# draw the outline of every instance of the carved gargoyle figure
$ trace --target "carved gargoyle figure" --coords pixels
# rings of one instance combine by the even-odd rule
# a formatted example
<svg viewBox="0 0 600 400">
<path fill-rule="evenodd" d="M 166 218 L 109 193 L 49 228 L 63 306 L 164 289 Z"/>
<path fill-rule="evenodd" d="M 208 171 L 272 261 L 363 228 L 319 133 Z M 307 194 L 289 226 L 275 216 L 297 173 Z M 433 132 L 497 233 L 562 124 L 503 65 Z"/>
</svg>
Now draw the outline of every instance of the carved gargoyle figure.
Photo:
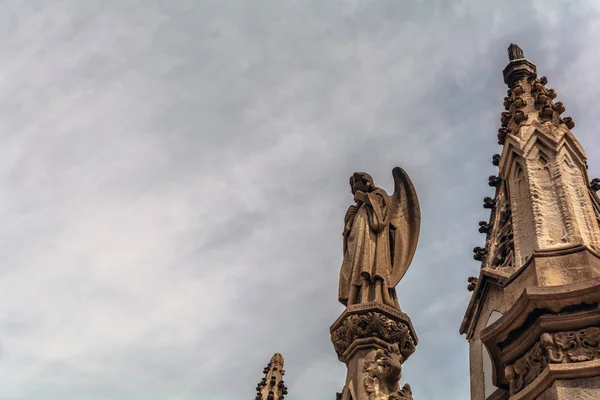
<svg viewBox="0 0 600 400">
<path fill-rule="evenodd" d="M 563 103 L 562 102 L 558 102 L 554 104 L 554 109 L 559 115 L 563 113 L 566 109 Z"/>
<path fill-rule="evenodd" d="M 504 127 L 498 130 L 498 134 L 497 136 L 499 145 L 503 145 L 505 142 L 506 138 L 508 134 L 508 129 Z"/>
<path fill-rule="evenodd" d="M 545 93 L 541 93 L 537 96 L 536 101 L 536 103 L 540 105 L 545 105 L 550 103 L 550 98 Z"/>
<path fill-rule="evenodd" d="M 541 81 L 540 79 L 535 79 L 532 85 L 532 90 L 535 92 L 543 92 L 544 88 L 544 86 Z"/>
<path fill-rule="evenodd" d="M 510 97 L 506 97 L 504 98 L 504 102 L 503 104 L 505 108 L 505 110 L 509 110 L 512 103 L 512 99 Z"/>
<path fill-rule="evenodd" d="M 501 122 L 503 125 L 508 124 L 509 121 L 511 117 L 511 114 L 507 112 L 503 112 L 501 115 Z"/>
<path fill-rule="evenodd" d="M 522 97 L 516 97 L 513 102 L 514 107 L 518 109 L 521 108 L 525 107 L 527 104 L 523 99 Z"/>
<path fill-rule="evenodd" d="M 492 163 L 494 166 L 498 166 L 500 162 L 501 155 L 499 154 L 494 154 L 492 158 Z"/>
<path fill-rule="evenodd" d="M 473 249 L 474 257 L 473 255 L 474 260 L 482 262 L 484 261 L 487 254 L 487 250 L 479 246 L 478 246 Z"/>
<path fill-rule="evenodd" d="M 478 231 L 483 234 L 489 234 L 492 226 L 492 224 L 485 221 L 480 221 Z"/>
<path fill-rule="evenodd" d="M 513 90 L 512 90 L 515 96 L 519 96 L 523 94 L 524 92 L 524 91 L 523 87 L 519 84 L 518 84 L 514 86 Z"/>
<path fill-rule="evenodd" d="M 476 277 L 469 277 L 467 281 L 468 283 L 467 290 L 470 292 L 474 291 L 478 281 L 478 278 Z"/>
<path fill-rule="evenodd" d="M 528 115 L 523 112 L 524 111 L 518 110 L 514 112 L 514 121 L 517 123 L 519 123 L 528 119 Z"/>
<path fill-rule="evenodd" d="M 392 172 L 395 185 L 394 193 L 390 196 L 383 189 L 376 187 L 370 174 L 362 172 L 354 173 L 350 179 L 351 192 L 354 196 L 355 204 L 351 205 L 346 213 L 343 234 L 343 261 L 340 273 L 338 301 L 347 306 L 362 303 L 377 302 L 400 309 L 395 288 L 406 272 L 412 260 L 417 244 L 420 227 L 420 210 L 416 192 L 406 172 L 397 166 Z"/>
<path fill-rule="evenodd" d="M 553 89 L 549 89 L 548 92 L 548 97 L 549 95 L 550 99 L 553 99 L 557 97 L 557 94 L 555 90 Z"/>
<path fill-rule="evenodd" d="M 364 378 L 363 383 L 369 400 L 389 400 L 412 399 L 412 393 L 409 385 L 405 385 L 402 390 L 399 390 L 399 381 L 401 377 L 403 358 L 397 344 L 392 344 L 388 349 L 384 350 L 380 349 L 372 351 L 369 357 L 365 362 L 363 368 Z"/>
<path fill-rule="evenodd" d="M 573 129 L 575 126 L 575 124 L 572 118 L 570 117 L 565 117 L 564 116 L 563 121 L 565 124 L 569 129 Z"/>
<path fill-rule="evenodd" d="M 487 209 L 491 209 L 495 206 L 496 202 L 493 198 L 489 197 L 484 197 L 483 202 L 483 208 Z"/>
<path fill-rule="evenodd" d="M 596 192 L 600 190 L 600 178 L 594 178 L 590 183 L 590 187 L 593 191 L 597 191 Z"/>
<path fill-rule="evenodd" d="M 550 104 L 545 104 L 547 105 L 544 105 L 539 113 L 539 116 L 543 118 L 549 118 L 553 116 L 554 110 Z"/>
<path fill-rule="evenodd" d="M 489 177 L 488 182 L 489 186 L 494 187 L 498 187 L 500 186 L 502 182 L 502 178 L 494 175 L 490 176 Z"/>
</svg>

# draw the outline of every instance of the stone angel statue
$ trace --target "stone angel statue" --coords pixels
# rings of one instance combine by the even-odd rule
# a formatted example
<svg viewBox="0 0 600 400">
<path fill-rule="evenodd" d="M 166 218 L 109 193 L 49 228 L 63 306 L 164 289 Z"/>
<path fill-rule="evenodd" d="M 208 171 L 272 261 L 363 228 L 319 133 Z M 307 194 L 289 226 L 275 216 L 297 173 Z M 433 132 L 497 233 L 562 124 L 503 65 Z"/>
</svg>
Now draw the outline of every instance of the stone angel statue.
<svg viewBox="0 0 600 400">
<path fill-rule="evenodd" d="M 346 306 L 363 303 L 376 302 L 400 309 L 396 294 L 395 287 L 405 274 L 413 258 L 417 245 L 420 228 L 420 211 L 418 199 L 413 185 L 406 172 L 399 167 L 395 167 L 392 172 L 395 186 L 393 195 L 388 195 L 383 189 L 376 187 L 371 176 L 363 172 L 356 172 L 350 178 L 350 185 L 355 203 L 348 208 L 344 220 L 345 224 L 343 232 L 343 258 L 339 283 L 339 301 Z"/>
</svg>

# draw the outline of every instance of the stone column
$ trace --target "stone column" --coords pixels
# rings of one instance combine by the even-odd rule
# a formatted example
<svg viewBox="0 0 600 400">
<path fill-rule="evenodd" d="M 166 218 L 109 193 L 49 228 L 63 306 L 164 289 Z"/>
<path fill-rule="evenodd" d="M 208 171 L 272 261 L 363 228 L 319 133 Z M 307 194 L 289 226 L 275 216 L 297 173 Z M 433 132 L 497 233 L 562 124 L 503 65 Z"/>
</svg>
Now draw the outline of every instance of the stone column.
<svg viewBox="0 0 600 400">
<path fill-rule="evenodd" d="M 400 388 L 399 384 L 403 362 L 414 352 L 417 341 L 417 337 L 409 317 L 399 310 L 376 302 L 352 305 L 345 310 L 330 328 L 332 342 L 339 359 L 346 364 L 347 368 L 346 382 L 341 393 L 337 394 L 337 400 L 383 400 L 412 399 L 411 387 L 407 384 Z"/>
</svg>

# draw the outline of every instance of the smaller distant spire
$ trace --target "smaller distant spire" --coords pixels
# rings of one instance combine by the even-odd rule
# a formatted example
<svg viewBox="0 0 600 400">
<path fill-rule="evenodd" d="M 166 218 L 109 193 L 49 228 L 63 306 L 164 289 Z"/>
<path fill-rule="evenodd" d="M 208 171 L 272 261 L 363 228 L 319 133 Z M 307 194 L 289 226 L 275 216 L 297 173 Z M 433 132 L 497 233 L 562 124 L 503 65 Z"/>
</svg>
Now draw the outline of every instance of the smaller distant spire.
<svg viewBox="0 0 600 400">
<path fill-rule="evenodd" d="M 284 368 L 284 360 L 282 355 L 278 353 L 275 353 L 263 371 L 265 375 L 259 383 L 256 388 L 257 393 L 256 394 L 255 400 L 283 400 L 288 391 L 283 380 L 283 376 L 285 373 Z"/>
<path fill-rule="evenodd" d="M 524 57 L 524 53 L 523 51 L 518 45 L 511 43 L 508 49 L 509 60 L 512 61 L 523 59 L 526 57 Z"/>
</svg>

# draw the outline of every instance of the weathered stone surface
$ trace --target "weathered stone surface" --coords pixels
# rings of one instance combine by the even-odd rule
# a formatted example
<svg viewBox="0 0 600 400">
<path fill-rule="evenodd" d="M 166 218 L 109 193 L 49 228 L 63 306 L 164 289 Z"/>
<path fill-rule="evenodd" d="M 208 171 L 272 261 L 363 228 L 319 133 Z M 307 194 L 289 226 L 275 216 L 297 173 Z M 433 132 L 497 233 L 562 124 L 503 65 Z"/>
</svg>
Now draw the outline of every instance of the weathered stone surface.
<svg viewBox="0 0 600 400">
<path fill-rule="evenodd" d="M 593 400 L 600 399 L 600 377 L 594 377 L 592 378 L 586 378 L 563 380 L 558 380 L 553 383 L 552 386 L 542 393 L 536 400 L 562 400 L 566 399 L 573 400 Z"/>
<path fill-rule="evenodd" d="M 357 339 L 372 338 L 379 338 L 387 343 L 398 345 L 404 361 L 415 351 L 416 341 L 416 337 L 413 329 L 407 316 L 389 316 L 382 312 L 375 303 L 371 310 L 362 311 L 347 313 L 344 319 L 331 331 L 331 339 L 339 359 L 343 361 L 347 356 L 346 352 Z"/>
<path fill-rule="evenodd" d="M 575 126 L 571 118 L 562 116 L 566 108 L 562 102 L 556 101 L 557 91 L 547 88 L 548 78 L 537 76 L 536 66 L 525 58 L 522 50 L 516 44 L 508 48 L 509 62 L 503 74 L 510 91 L 503 103 L 505 111 L 501 113 L 498 142 L 503 145 L 502 154 L 493 158 L 493 164 L 498 166 L 498 174 L 489 177 L 489 185 L 495 188 L 494 197 L 485 198 L 484 207 L 490 209 L 490 220 L 480 222 L 480 232 L 485 233 L 485 245 L 477 247 L 474 258 L 482 263 L 479 276 L 469 288 L 474 291 L 460 330 L 470 342 L 472 400 L 510 396 L 511 400 L 543 398 L 552 399 L 575 399 L 576 387 L 566 388 L 561 380 L 600 377 L 600 308 L 600 199 L 594 190 L 600 186 L 588 178 L 585 151 L 570 130 Z M 484 373 L 486 358 L 488 354 L 493 368 Z M 499 318 L 491 322 L 486 319 L 497 310 Z M 497 390 L 490 390 L 490 381 Z"/>
<path fill-rule="evenodd" d="M 420 210 L 416 192 L 407 174 L 397 166 L 392 172 L 395 185 L 394 193 L 390 196 L 382 189 L 376 187 L 370 175 L 365 173 L 354 173 L 350 179 L 350 184 L 355 203 L 349 207 L 344 220 L 343 241 L 343 261 L 340 273 L 339 290 L 339 301 L 347 307 L 330 329 L 332 342 L 339 359 L 347 365 L 346 382 L 342 391 L 335 396 L 339 400 L 391 400 L 412 399 L 412 393 L 409 385 L 399 386 L 402 364 L 415 350 L 417 338 L 409 318 L 401 310 L 394 288 L 404 275 L 412 260 L 416 248 L 420 226 Z"/>
<path fill-rule="evenodd" d="M 395 287 L 404 275 L 409 266 L 415 252 L 420 228 L 420 210 L 416 192 L 407 174 L 397 166 L 392 172 L 394 178 L 395 188 L 393 195 L 388 195 L 383 189 L 376 187 L 370 174 L 362 172 L 354 173 L 350 178 L 350 184 L 355 203 L 348 208 L 344 221 L 343 240 L 343 263 L 340 271 L 339 290 L 339 301 L 346 306 L 374 301 L 393 307 L 400 308 L 396 294 Z"/>
<path fill-rule="evenodd" d="M 540 340 L 524 355 L 506 367 L 506 375 L 509 382 L 511 395 L 517 393 L 537 378 L 550 363 L 576 363 L 600 359 L 600 327 L 590 327 L 574 331 L 544 333 L 540 336 Z"/>
<path fill-rule="evenodd" d="M 285 374 L 284 367 L 284 360 L 282 354 L 277 353 L 272 356 L 270 361 L 262 371 L 265 375 L 261 381 L 258 384 L 256 388 L 257 393 L 256 394 L 255 400 L 283 400 L 287 394 L 287 388 L 283 380 L 283 375 Z"/>
<path fill-rule="evenodd" d="M 402 366 L 404 359 L 398 346 L 394 344 L 385 349 L 373 350 L 365 360 L 363 367 L 363 384 L 369 400 L 389 400 L 412 399 L 412 392 L 409 384 L 405 384 L 403 388 L 399 390 L 399 381 L 401 376 Z"/>
</svg>

